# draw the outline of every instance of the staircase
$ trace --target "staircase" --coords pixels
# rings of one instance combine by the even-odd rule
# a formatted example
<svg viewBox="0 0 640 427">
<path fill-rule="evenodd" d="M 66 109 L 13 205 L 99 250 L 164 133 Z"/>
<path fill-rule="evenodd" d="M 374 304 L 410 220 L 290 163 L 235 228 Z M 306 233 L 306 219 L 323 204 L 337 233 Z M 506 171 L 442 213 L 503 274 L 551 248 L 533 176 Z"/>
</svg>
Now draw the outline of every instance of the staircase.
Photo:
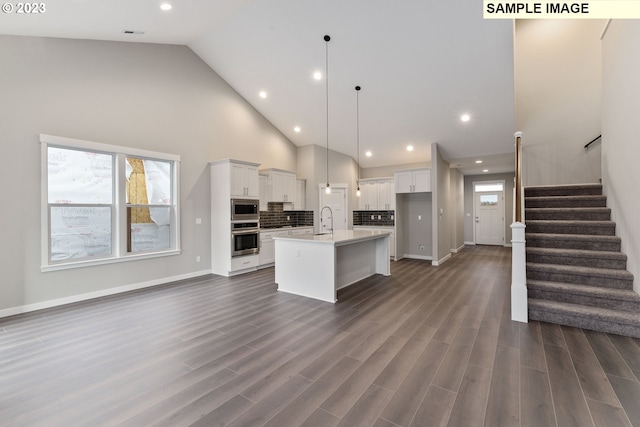
<svg viewBox="0 0 640 427">
<path fill-rule="evenodd" d="M 531 187 L 525 189 L 526 246 L 528 301 L 529 319 L 640 338 L 640 296 L 633 291 L 633 275 L 626 270 L 626 255 L 621 253 L 621 239 L 615 236 L 615 223 L 611 221 L 611 211 L 606 206 L 606 197 L 602 195 L 602 186 L 598 184 Z"/>
</svg>

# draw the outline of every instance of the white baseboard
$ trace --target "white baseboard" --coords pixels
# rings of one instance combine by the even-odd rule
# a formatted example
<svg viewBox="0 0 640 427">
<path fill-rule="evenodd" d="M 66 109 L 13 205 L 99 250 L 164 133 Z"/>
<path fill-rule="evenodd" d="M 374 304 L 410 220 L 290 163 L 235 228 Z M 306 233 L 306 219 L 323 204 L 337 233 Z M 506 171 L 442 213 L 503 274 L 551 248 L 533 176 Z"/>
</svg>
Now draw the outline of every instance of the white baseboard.
<svg viewBox="0 0 640 427">
<path fill-rule="evenodd" d="M 11 316 L 15 315 L 44 309 L 97 298 L 145 288 L 165 284 L 172 282 L 211 274 L 211 270 L 204 270 L 175 276 L 162 278 L 144 282 L 138 283 L 77 295 L 51 300 L 0 310 L 0 318 Z"/>
<path fill-rule="evenodd" d="M 471 242 L 473 241 L 469 242 L 465 241 L 464 244 L 468 246 L 475 246 L 475 242 Z"/>
<path fill-rule="evenodd" d="M 402 258 L 416 259 L 423 260 L 431 260 L 434 258 L 431 256 L 416 255 L 410 254 L 404 254 Z"/>
<path fill-rule="evenodd" d="M 432 261 L 432 265 L 434 266 L 438 266 L 443 264 L 445 262 L 451 258 L 451 253 L 446 254 L 444 257 L 437 261 Z"/>
<path fill-rule="evenodd" d="M 458 253 L 464 249 L 465 245 L 466 244 L 462 244 L 460 247 L 456 248 L 452 248 L 451 251 L 453 253 Z"/>
</svg>

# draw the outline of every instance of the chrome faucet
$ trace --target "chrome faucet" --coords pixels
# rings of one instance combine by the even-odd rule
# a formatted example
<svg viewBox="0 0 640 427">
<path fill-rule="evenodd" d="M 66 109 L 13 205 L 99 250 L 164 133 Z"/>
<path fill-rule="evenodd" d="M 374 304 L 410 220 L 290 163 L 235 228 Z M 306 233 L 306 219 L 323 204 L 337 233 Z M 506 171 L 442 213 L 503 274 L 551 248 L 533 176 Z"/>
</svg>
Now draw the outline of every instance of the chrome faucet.
<svg viewBox="0 0 640 427">
<path fill-rule="evenodd" d="M 333 221 L 333 213 L 331 208 L 329 207 L 331 206 L 323 206 L 320 213 L 320 221 L 322 225 L 323 219 L 322 214 L 325 209 L 329 209 L 331 222 L 331 229 L 330 227 L 331 236 L 333 236 L 333 230 L 334 226 Z"/>
</svg>

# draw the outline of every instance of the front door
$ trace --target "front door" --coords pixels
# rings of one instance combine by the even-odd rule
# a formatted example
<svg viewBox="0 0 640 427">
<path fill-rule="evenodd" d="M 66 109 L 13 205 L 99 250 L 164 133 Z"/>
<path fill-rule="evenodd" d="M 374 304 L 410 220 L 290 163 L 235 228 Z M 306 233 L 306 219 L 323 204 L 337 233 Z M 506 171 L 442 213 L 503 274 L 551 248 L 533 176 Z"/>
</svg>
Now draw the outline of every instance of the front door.
<svg viewBox="0 0 640 427">
<path fill-rule="evenodd" d="M 475 218 L 476 244 L 493 245 L 504 245 L 504 222 L 503 191 L 498 192 L 475 192 Z"/>
</svg>

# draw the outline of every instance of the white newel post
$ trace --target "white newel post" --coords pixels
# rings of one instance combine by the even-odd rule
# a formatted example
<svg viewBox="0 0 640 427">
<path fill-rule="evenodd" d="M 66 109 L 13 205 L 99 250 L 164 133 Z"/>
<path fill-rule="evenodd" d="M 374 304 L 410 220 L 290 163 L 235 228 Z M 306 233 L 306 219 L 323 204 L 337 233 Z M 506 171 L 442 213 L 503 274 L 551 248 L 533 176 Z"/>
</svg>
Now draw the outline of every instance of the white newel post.
<svg viewBox="0 0 640 427">
<path fill-rule="evenodd" d="M 511 225 L 512 233 L 512 272 L 511 295 L 511 316 L 512 320 L 527 323 L 528 321 L 526 273 L 525 223 L 515 222 Z"/>
</svg>

